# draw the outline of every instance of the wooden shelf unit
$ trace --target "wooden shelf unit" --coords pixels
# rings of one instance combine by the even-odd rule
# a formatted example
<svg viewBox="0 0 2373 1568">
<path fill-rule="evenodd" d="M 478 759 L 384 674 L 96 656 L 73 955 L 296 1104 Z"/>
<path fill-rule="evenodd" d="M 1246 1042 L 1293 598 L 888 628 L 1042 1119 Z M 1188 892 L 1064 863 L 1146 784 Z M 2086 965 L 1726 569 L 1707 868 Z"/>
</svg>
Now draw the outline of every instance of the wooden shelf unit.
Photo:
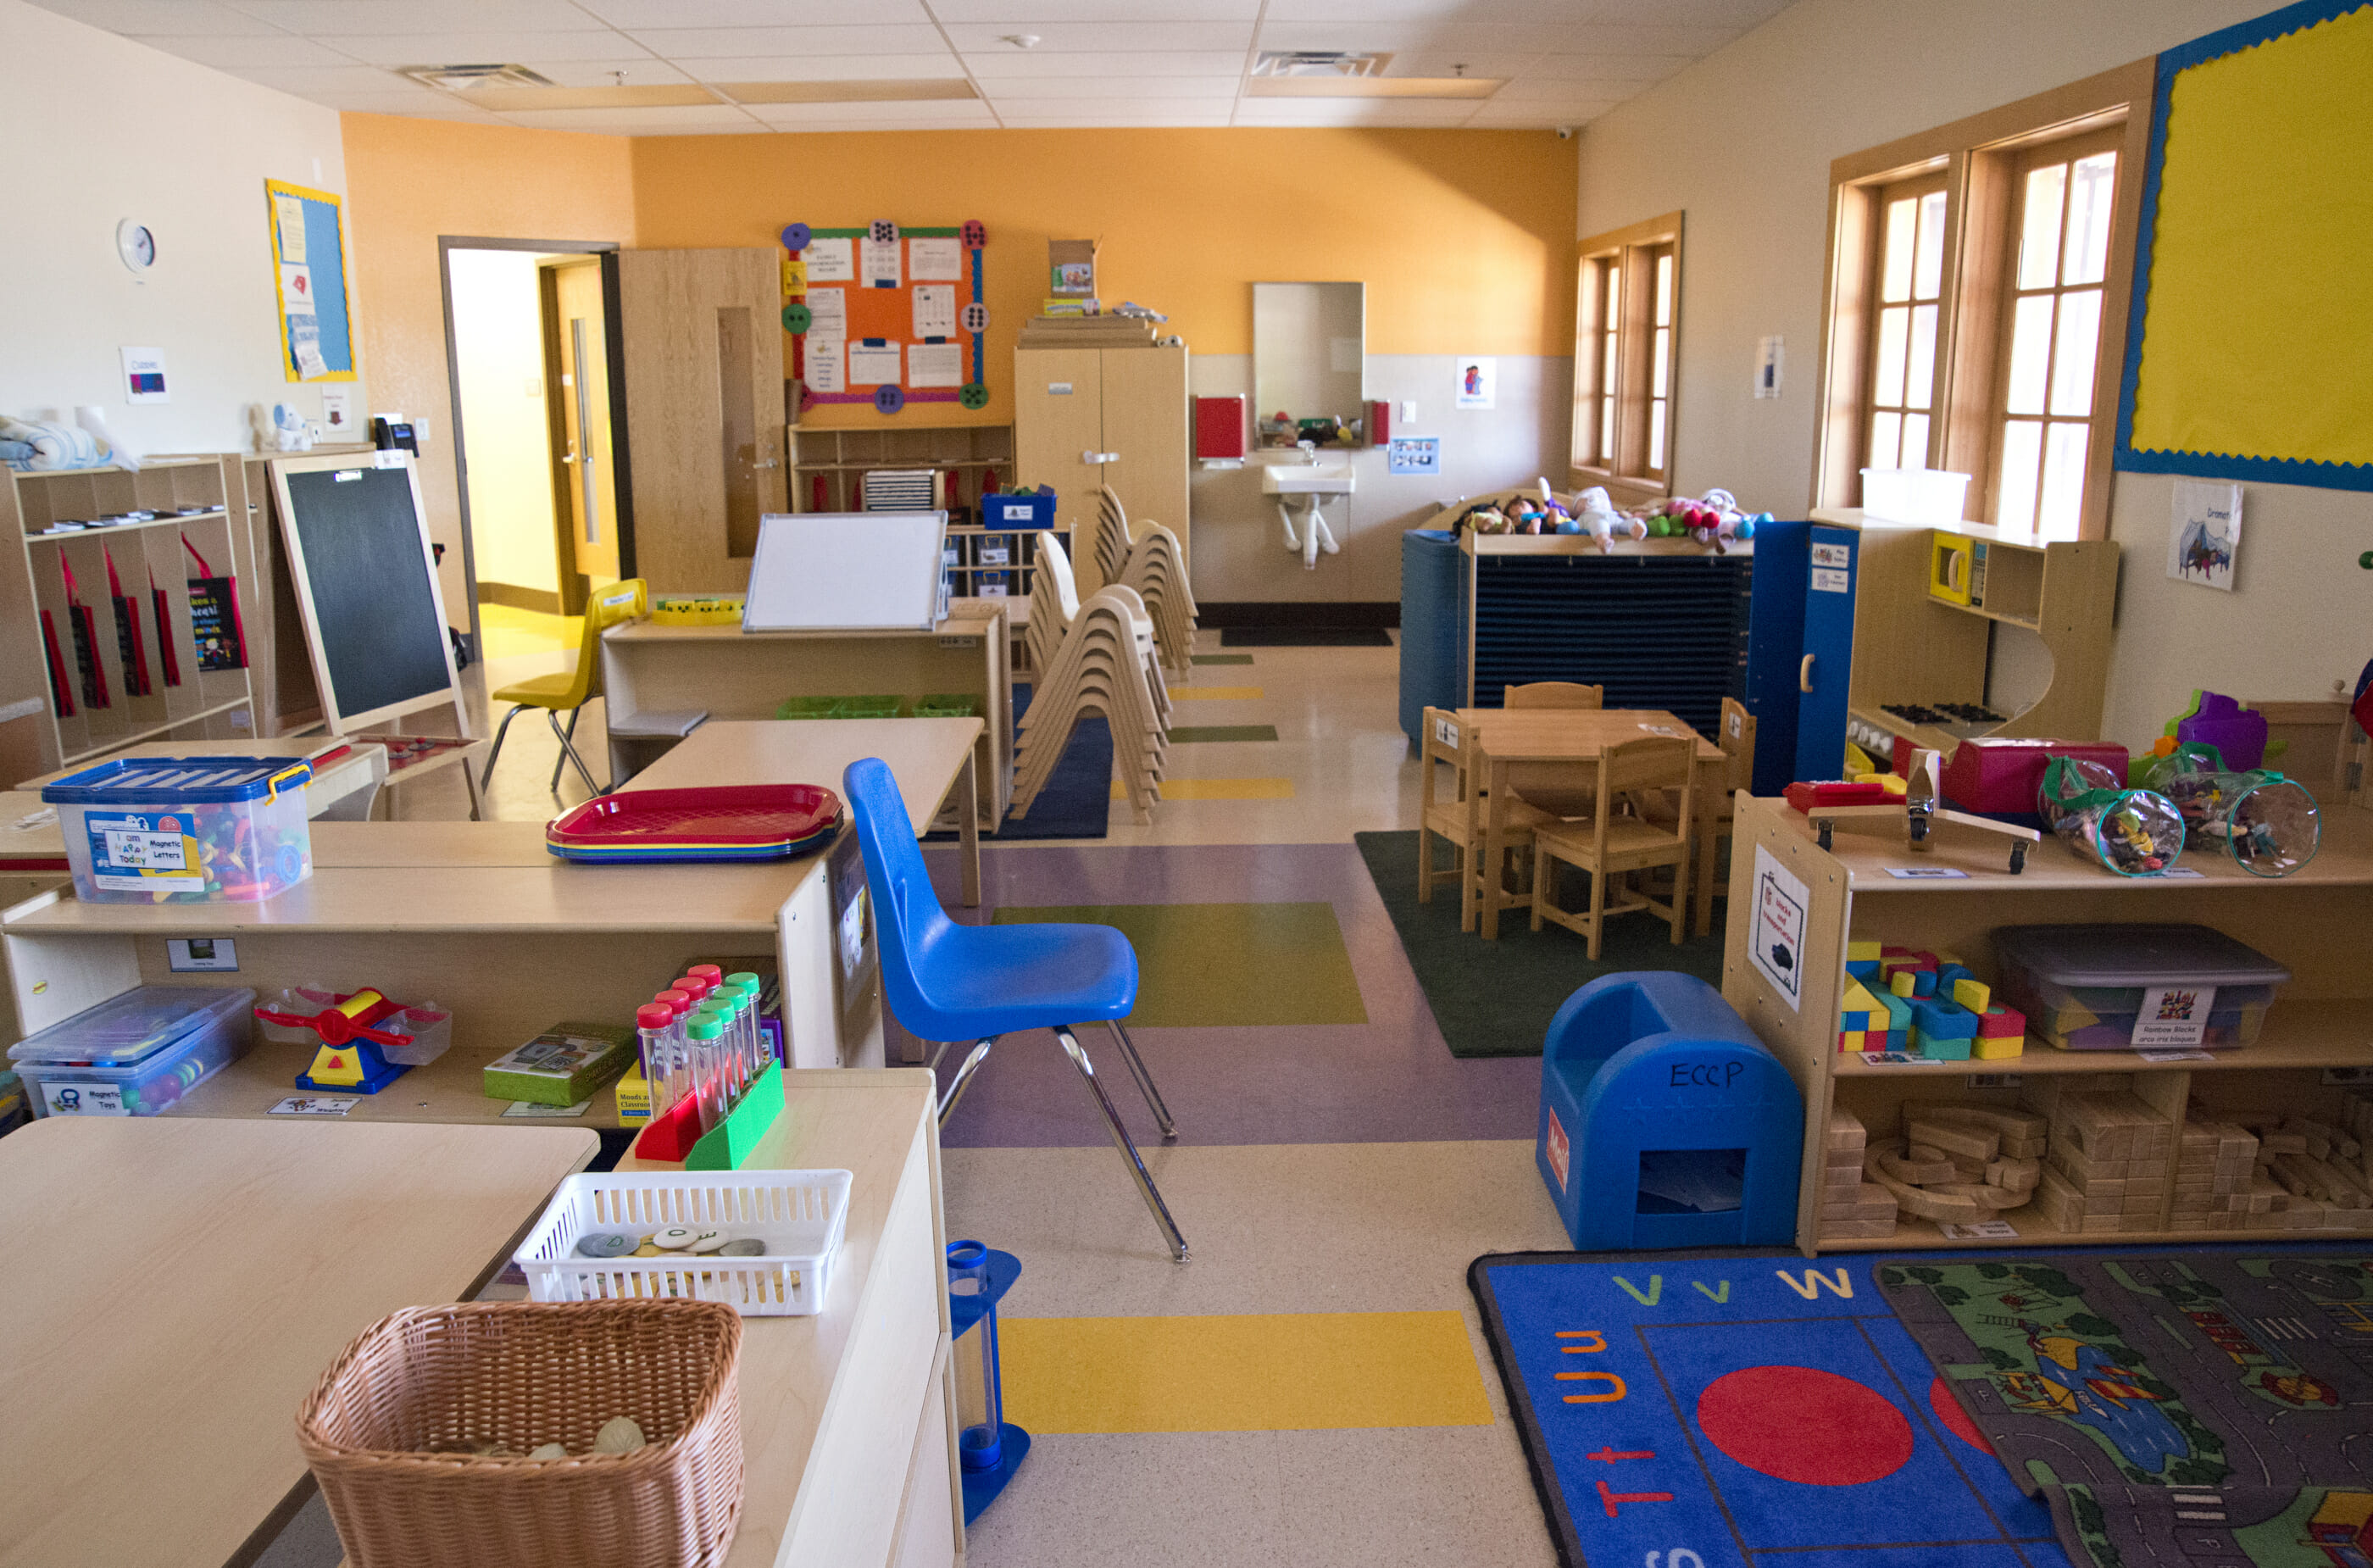
<svg viewBox="0 0 2373 1568">
<path fill-rule="evenodd" d="M 1904 1220 L 1887 1240 L 1823 1240 L 1817 1235 L 1825 1128 L 1833 1105 L 1853 1111 L 1875 1139 L 1900 1133 L 1906 1106 L 1937 1099 L 2036 1109 L 2056 1093 L 2125 1085 L 2178 1125 L 2192 1095 L 2223 1118 L 2287 1113 L 2333 1117 L 2333 1098 L 2348 1091 L 2323 1081 L 2328 1069 L 2373 1069 L 2373 974 L 2361 960 L 2362 934 L 2373 929 L 2373 813 L 2343 804 L 2327 808 L 2320 856 L 2288 879 L 2255 878 L 2219 856 L 2187 854 L 2180 865 L 2199 877 L 2124 879 L 2080 861 L 2053 841 L 2032 849 L 2023 874 L 2009 875 L 1998 837 L 1948 825 L 1938 827 L 1935 849 L 1917 855 L 1876 826 L 1838 822 L 1833 851 L 1821 851 L 1804 818 L 1777 800 L 1738 799 L 1723 993 L 1790 1070 L 1806 1099 L 1806 1156 L 1796 1242 L 1806 1253 L 1984 1244 L 1946 1239 L 1931 1225 Z M 2133 1051 L 2063 1052 L 2030 1037 L 2023 1057 L 1990 1061 L 1874 1065 L 1835 1049 L 1846 943 L 1851 938 L 1953 953 L 1990 984 L 1996 977 L 1991 931 L 2013 924 L 2112 922 L 2202 923 L 2262 951 L 2291 970 L 2255 1044 L 2193 1061 L 2151 1062 Z M 1767 853 L 1808 890 L 1797 1009 L 1748 960 L 1757 862 Z M 2363 1232 L 2200 1230 L 2073 1234 L 2045 1229 L 2041 1211 L 2029 1206 L 2003 1214 L 2028 1246 L 2319 1239 Z M 1898 880 L 1889 867 L 1961 870 L 1963 878 Z"/>
<path fill-rule="evenodd" d="M 1853 718 L 1918 745 L 1949 753 L 1964 736 L 1885 712 L 1886 705 L 1985 704 L 1993 623 L 2020 626 L 2041 639 L 2054 664 L 2051 685 L 2032 705 L 1985 732 L 2001 738 L 2098 739 L 2103 718 L 2119 568 L 2119 547 L 2109 540 L 2048 542 L 1973 524 L 1945 531 L 1866 518 L 1860 510 L 1815 509 L 1813 521 L 1857 528 L 1862 534 L 1849 708 Z M 1942 532 L 1984 549 L 1987 566 L 1980 602 L 1962 605 L 1930 592 L 1932 540 Z"/>
<path fill-rule="evenodd" d="M 789 502 L 794 512 L 861 510 L 861 476 L 870 471 L 929 468 L 946 471 L 947 500 L 953 522 L 976 518 L 979 498 L 993 470 L 1001 487 L 1014 483 L 1014 439 L 1011 426 L 999 425 L 852 429 L 821 428 L 793 425 L 787 430 L 787 449 L 792 455 Z M 824 504 L 816 504 L 816 480 L 824 481 Z"/>
<path fill-rule="evenodd" d="M 244 460 L 232 453 L 151 461 L 136 472 L 114 467 L 29 473 L 0 467 L 0 537 L 19 542 L 15 567 L 0 565 L 0 710 L 14 715 L 0 723 L 0 783 L 11 783 L 98 758 L 137 742 L 171 738 L 221 740 L 258 733 L 248 668 L 201 672 L 191 620 L 189 581 L 196 568 L 181 539 L 204 555 L 212 575 L 236 578 L 240 623 L 250 666 L 256 661 L 252 607 L 258 564 Z M 137 696 L 127 686 L 107 567 L 111 556 L 137 615 L 151 689 Z M 80 680 L 62 564 L 74 572 L 81 603 L 93 614 L 93 653 L 104 673 L 109 706 L 88 704 Z M 207 509 L 193 515 L 57 534 L 42 532 L 55 521 L 193 506 Z M 63 714 L 53 689 L 41 626 L 47 611 L 76 710 Z M 163 594 L 180 685 L 168 684 L 149 588 L 151 577 Z"/>
</svg>

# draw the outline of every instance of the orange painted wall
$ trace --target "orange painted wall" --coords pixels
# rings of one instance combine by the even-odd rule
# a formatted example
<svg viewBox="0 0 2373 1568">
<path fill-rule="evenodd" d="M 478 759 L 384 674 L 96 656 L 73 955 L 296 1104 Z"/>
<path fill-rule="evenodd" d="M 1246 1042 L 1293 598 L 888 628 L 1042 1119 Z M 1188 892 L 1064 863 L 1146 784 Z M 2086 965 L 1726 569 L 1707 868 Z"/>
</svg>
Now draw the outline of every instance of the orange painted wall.
<svg viewBox="0 0 2373 1568">
<path fill-rule="evenodd" d="M 786 223 L 849 228 L 881 216 L 920 227 L 979 219 L 986 225 L 990 406 L 969 416 L 953 404 L 932 407 L 933 423 L 1011 421 L 1011 351 L 1020 325 L 1045 298 L 1048 239 L 1099 239 L 1099 292 L 1109 304 L 1127 298 L 1161 310 L 1196 354 L 1250 354 L 1252 281 L 1350 280 L 1367 284 L 1367 348 L 1373 354 L 1570 355 L 1572 348 L 1578 146 L 1545 132 L 1356 129 L 1110 129 L 647 137 L 631 141 L 636 243 L 648 247 L 774 246 Z M 811 410 L 811 424 L 893 425 L 865 408 Z"/>
<path fill-rule="evenodd" d="M 451 405 L 438 242 L 440 236 L 636 242 L 633 182 L 626 138 L 348 113 L 341 117 L 347 178 L 347 212 L 364 371 L 371 411 L 392 409 L 431 418 L 431 439 L 422 455 L 420 476 L 432 537 L 449 546 L 440 577 L 450 620 L 467 626 Z"/>
</svg>

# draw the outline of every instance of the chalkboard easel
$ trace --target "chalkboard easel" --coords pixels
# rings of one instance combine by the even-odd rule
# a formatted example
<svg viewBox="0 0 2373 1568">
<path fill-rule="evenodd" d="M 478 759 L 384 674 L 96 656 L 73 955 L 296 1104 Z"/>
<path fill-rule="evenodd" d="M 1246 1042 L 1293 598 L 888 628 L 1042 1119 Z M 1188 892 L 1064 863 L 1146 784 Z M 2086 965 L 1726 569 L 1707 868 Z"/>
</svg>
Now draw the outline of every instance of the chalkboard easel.
<svg viewBox="0 0 2373 1568">
<path fill-rule="evenodd" d="M 407 452 L 375 451 L 278 459 L 272 465 L 282 534 L 325 726 L 341 736 L 450 704 L 459 738 L 473 738 L 452 653 L 415 472 Z"/>
</svg>

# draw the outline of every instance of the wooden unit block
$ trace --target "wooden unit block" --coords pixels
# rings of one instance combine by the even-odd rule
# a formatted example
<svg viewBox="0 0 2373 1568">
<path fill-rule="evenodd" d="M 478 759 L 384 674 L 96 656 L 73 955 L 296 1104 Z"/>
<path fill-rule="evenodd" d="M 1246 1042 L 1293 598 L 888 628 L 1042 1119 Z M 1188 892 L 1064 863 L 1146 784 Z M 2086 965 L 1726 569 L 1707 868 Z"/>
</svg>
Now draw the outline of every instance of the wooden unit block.
<svg viewBox="0 0 2373 1568">
<path fill-rule="evenodd" d="M 1849 1110 L 1841 1106 L 1832 1106 L 1825 1131 L 1825 1147 L 1830 1150 L 1850 1148 L 1858 1150 L 1865 1144 L 1867 1135 L 1864 1124 Z"/>
<path fill-rule="evenodd" d="M 1998 1131 L 1964 1125 L 1958 1126 L 1936 1120 L 1913 1118 L 1906 1121 L 1906 1134 L 1912 1143 L 1928 1145 L 1943 1151 L 1948 1155 L 1960 1155 L 1981 1163 L 1998 1157 L 2002 1138 Z"/>
</svg>

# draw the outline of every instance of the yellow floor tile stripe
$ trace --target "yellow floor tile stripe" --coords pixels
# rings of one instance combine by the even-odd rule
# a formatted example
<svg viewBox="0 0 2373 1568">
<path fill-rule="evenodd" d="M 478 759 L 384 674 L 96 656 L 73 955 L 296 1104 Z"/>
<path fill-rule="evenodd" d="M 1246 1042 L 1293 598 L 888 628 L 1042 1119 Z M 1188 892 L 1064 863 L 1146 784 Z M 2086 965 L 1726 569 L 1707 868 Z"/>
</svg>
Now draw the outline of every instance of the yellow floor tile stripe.
<svg viewBox="0 0 2373 1568">
<path fill-rule="evenodd" d="M 1492 1412 L 1464 1322 L 1456 1311 L 1000 1319 L 999 1326 L 1006 1416 L 1035 1433 L 1264 1431 L 1490 1425 Z"/>
<path fill-rule="evenodd" d="M 1173 701 L 1190 700 L 1257 700 L 1265 695 L 1261 686 L 1174 686 L 1167 688 Z"/>
<path fill-rule="evenodd" d="M 1164 778 L 1159 787 L 1163 801 L 1209 801 L 1291 800 L 1296 798 L 1293 780 L 1284 778 Z M 1128 799 L 1124 782 L 1114 779 L 1110 798 L 1117 802 Z"/>
</svg>

